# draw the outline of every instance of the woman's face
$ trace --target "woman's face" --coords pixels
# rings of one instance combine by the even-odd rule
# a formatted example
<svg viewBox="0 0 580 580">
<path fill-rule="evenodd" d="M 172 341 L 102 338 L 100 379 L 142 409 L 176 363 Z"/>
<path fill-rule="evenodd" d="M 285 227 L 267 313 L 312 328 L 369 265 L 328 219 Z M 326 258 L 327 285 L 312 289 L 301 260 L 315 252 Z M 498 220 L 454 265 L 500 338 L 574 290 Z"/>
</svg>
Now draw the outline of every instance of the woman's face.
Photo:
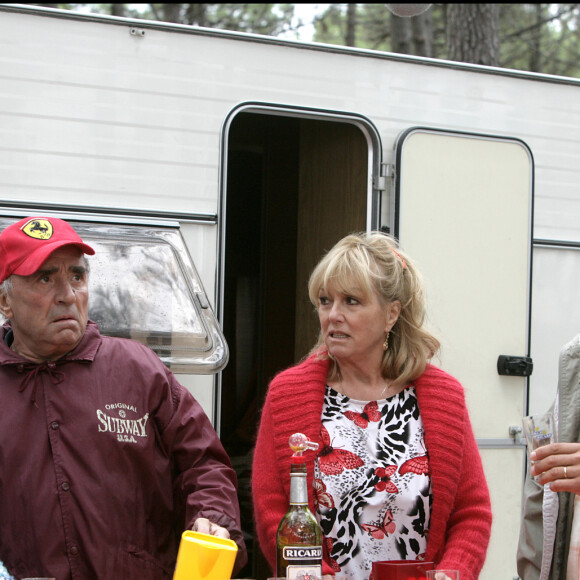
<svg viewBox="0 0 580 580">
<path fill-rule="evenodd" d="M 380 364 L 384 350 L 383 345 L 386 333 L 390 330 L 395 323 L 400 312 L 400 304 L 397 300 L 386 305 L 381 304 L 376 294 L 371 292 L 368 296 L 360 289 L 355 287 L 349 292 L 338 291 L 333 288 L 319 290 L 318 311 L 323 339 L 330 353 L 339 363 L 368 364 Z"/>
</svg>

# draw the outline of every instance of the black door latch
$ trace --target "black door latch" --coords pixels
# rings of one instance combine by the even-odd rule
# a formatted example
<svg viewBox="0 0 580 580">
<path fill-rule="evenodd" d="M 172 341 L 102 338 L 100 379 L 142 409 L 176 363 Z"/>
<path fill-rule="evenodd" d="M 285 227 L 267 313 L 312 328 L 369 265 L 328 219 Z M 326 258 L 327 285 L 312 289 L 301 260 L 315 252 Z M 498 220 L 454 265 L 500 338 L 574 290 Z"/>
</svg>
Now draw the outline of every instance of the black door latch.
<svg viewBox="0 0 580 580">
<path fill-rule="evenodd" d="M 526 377 L 531 375 L 533 370 L 533 362 L 531 357 L 523 356 L 515 356 L 501 355 L 498 357 L 497 366 L 498 374 L 500 375 L 519 376 Z"/>
</svg>

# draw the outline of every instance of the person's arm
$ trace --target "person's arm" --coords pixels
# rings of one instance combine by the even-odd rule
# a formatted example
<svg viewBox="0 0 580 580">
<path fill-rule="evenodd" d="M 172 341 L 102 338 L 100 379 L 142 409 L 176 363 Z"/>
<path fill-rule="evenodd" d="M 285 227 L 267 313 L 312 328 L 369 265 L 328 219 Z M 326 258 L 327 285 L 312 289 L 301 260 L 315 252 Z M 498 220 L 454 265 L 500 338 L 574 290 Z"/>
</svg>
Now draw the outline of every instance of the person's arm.
<svg viewBox="0 0 580 580">
<path fill-rule="evenodd" d="M 447 523 L 445 546 L 441 560 L 437 563 L 437 567 L 442 569 L 459 570 L 461 580 L 476 580 L 484 562 L 490 537 L 492 516 L 490 497 L 479 452 L 466 408 L 463 419 L 464 443 L 457 490 L 451 514 Z"/>
<path fill-rule="evenodd" d="M 175 469 L 174 483 L 175 493 L 183 499 L 185 516 L 184 528 L 224 537 L 229 536 L 239 546 L 234 571 L 241 569 L 247 560 L 247 552 L 241 529 L 239 503 L 237 495 L 237 476 L 212 424 L 200 405 L 186 389 L 170 376 L 173 409 L 167 423 L 161 429 L 164 444 L 174 459 Z"/>
</svg>

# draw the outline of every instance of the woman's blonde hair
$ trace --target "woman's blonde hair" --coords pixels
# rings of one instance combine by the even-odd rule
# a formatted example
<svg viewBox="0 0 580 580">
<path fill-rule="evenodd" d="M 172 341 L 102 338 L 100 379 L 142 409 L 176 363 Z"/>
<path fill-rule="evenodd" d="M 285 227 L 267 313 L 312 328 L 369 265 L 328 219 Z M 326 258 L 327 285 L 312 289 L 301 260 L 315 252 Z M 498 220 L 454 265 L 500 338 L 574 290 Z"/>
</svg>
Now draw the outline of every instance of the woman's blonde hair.
<svg viewBox="0 0 580 580">
<path fill-rule="evenodd" d="M 350 234 L 342 239 L 325 255 L 314 269 L 309 280 L 308 289 L 311 302 L 318 308 L 320 290 L 331 288 L 338 292 L 352 293 L 354 288 L 368 296 L 374 293 L 382 305 L 398 300 L 401 305 L 401 312 L 389 335 L 388 348 L 383 355 L 381 371 L 384 377 L 392 380 L 397 384 L 406 384 L 421 375 L 429 359 L 435 355 L 440 347 L 439 340 L 424 327 L 426 313 L 425 300 L 421 276 L 412 260 L 401 250 L 393 237 L 377 231 Z M 339 377 L 338 365 L 333 360 L 329 374 L 331 380 Z M 312 351 L 317 351 L 323 343 L 322 333 Z"/>
</svg>

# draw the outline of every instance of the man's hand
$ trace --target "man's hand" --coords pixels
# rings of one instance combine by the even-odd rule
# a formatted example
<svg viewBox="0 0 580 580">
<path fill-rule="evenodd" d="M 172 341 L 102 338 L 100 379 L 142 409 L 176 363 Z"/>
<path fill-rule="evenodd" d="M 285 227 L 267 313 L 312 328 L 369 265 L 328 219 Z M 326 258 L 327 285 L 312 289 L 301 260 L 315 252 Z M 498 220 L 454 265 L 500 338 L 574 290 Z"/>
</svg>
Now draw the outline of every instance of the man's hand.
<svg viewBox="0 0 580 580">
<path fill-rule="evenodd" d="M 225 528 L 218 525 L 212 522 L 206 518 L 198 518 L 194 523 L 192 530 L 198 532 L 222 538 L 229 539 L 230 535 L 229 531 Z"/>
<path fill-rule="evenodd" d="M 538 483 L 544 485 L 549 483 L 552 490 L 556 492 L 566 491 L 575 493 L 580 495 L 580 443 L 554 443 L 549 445 L 541 446 L 534 450 L 530 456 L 532 462 L 531 471 L 531 475 L 538 475 Z"/>
</svg>

